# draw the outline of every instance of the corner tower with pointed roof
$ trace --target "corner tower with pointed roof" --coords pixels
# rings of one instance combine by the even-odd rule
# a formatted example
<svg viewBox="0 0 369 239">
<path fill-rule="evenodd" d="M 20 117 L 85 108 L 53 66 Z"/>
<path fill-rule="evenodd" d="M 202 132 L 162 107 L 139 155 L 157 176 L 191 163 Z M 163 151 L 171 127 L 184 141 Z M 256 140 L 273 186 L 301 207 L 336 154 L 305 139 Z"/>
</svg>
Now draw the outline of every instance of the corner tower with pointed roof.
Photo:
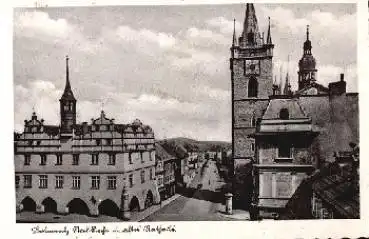
<svg viewBox="0 0 369 239">
<path fill-rule="evenodd" d="M 66 82 L 64 91 L 59 101 L 60 103 L 60 133 L 65 135 L 72 134 L 72 129 L 74 124 L 75 126 L 76 122 L 76 100 L 72 91 L 69 79 L 69 58 L 70 57 L 66 56 Z"/>
<path fill-rule="evenodd" d="M 273 67 L 272 62 L 274 44 L 273 46 L 270 25 L 270 18 L 267 30 L 266 39 L 262 39 L 264 34 L 260 34 L 258 21 L 253 3 L 247 3 L 243 28 L 241 36 L 237 40 L 235 30 L 233 37 L 231 49 L 230 65 L 232 90 L 232 145 L 235 175 L 245 175 L 245 178 L 239 178 L 239 187 L 236 184 L 235 188 L 240 188 L 242 190 L 235 192 L 235 200 L 243 203 L 251 201 L 252 183 L 245 182 L 250 180 L 250 174 L 243 172 L 238 172 L 244 168 L 249 168 L 241 165 L 252 163 L 255 157 L 255 140 L 249 136 L 255 132 L 257 122 L 262 116 L 263 111 L 268 106 L 269 98 L 273 93 L 273 76 L 272 71 Z M 250 185 L 250 188 L 245 188 L 244 184 Z"/>
</svg>

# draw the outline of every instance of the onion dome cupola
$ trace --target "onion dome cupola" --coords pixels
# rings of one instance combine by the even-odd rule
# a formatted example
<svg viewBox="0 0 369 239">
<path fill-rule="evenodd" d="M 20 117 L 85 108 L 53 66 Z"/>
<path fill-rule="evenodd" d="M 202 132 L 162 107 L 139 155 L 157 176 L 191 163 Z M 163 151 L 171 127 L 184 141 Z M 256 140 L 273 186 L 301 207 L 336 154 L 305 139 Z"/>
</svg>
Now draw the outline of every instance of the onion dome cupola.
<svg viewBox="0 0 369 239">
<path fill-rule="evenodd" d="M 307 26 L 306 35 L 306 40 L 303 45 L 303 55 L 301 59 L 299 61 L 299 69 L 298 74 L 299 82 L 299 89 L 301 89 L 316 81 L 316 75 L 317 71 L 316 66 L 316 61 L 312 54 L 312 44 L 309 38 L 309 26 Z"/>
</svg>

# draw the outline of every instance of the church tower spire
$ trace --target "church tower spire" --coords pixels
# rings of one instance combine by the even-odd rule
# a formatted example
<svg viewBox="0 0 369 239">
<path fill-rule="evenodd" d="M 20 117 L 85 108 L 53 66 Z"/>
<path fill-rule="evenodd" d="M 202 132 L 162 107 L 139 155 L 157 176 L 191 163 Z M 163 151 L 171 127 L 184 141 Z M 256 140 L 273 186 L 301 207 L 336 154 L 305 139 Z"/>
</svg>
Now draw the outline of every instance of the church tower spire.
<svg viewBox="0 0 369 239">
<path fill-rule="evenodd" d="M 262 40 L 259 31 L 258 25 L 254 4 L 250 3 L 247 3 L 246 7 L 245 18 L 243 26 L 243 31 L 239 41 L 240 46 L 242 47 L 260 45 L 262 44 Z"/>
<path fill-rule="evenodd" d="M 310 32 L 309 25 L 307 25 L 306 32 L 306 40 L 303 45 L 303 55 L 299 62 L 298 81 L 298 89 L 300 90 L 313 83 L 316 81 L 316 76 L 317 72 L 316 65 L 316 61 L 312 54 L 312 44 L 310 40 Z"/>
<path fill-rule="evenodd" d="M 60 103 L 60 113 L 61 129 L 60 130 L 61 134 L 72 134 L 73 131 L 72 128 L 76 123 L 76 100 L 72 91 L 69 76 L 69 58 L 70 57 L 66 56 L 66 81 L 64 91 L 59 101 Z"/>
</svg>

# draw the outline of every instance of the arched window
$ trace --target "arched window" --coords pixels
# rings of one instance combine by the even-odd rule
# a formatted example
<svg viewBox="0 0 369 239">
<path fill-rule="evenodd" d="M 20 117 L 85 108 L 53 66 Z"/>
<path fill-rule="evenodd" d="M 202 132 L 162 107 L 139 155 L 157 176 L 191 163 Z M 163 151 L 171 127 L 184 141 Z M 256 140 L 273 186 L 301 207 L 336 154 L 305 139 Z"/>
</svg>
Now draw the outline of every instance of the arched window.
<svg viewBox="0 0 369 239">
<path fill-rule="evenodd" d="M 280 116 L 279 114 L 280 118 L 280 119 L 285 120 L 289 119 L 289 113 L 288 109 L 284 108 L 283 107 L 280 111 Z"/>
<path fill-rule="evenodd" d="M 247 35 L 247 41 L 252 44 L 254 44 L 254 33 L 253 32 L 249 32 Z"/>
<path fill-rule="evenodd" d="M 257 97 L 258 91 L 258 83 L 256 78 L 255 77 L 251 77 L 248 84 L 248 97 Z"/>
</svg>

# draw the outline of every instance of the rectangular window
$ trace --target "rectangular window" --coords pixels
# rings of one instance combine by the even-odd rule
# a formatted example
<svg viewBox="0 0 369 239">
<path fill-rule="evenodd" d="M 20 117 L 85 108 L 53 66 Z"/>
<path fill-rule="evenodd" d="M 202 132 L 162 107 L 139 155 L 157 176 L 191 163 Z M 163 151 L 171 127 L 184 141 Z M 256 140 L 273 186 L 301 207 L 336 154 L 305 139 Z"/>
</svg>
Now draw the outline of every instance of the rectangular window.
<svg viewBox="0 0 369 239">
<path fill-rule="evenodd" d="M 141 183 L 144 183 L 145 181 L 145 172 L 143 169 L 141 172 Z"/>
<path fill-rule="evenodd" d="M 278 150 L 278 158 L 291 158 L 291 150 L 290 146 L 284 144 L 280 144 L 282 145 L 279 145 Z"/>
<path fill-rule="evenodd" d="M 15 184 L 16 188 L 19 188 L 20 180 L 20 179 L 19 175 L 16 175 L 15 178 Z"/>
<path fill-rule="evenodd" d="M 132 188 L 134 184 L 133 179 L 133 174 L 130 174 L 129 177 L 129 187 Z"/>
<path fill-rule="evenodd" d="M 91 176 L 91 189 L 99 189 L 100 183 L 100 176 Z"/>
<path fill-rule="evenodd" d="M 39 188 L 47 188 L 48 186 L 48 176 L 46 175 L 39 175 Z"/>
<path fill-rule="evenodd" d="M 116 185 L 117 179 L 116 181 L 116 176 L 108 176 L 108 189 L 112 190 L 116 189 Z"/>
<path fill-rule="evenodd" d="M 32 188 L 32 175 L 24 175 L 24 188 Z"/>
<path fill-rule="evenodd" d="M 41 157 L 40 165 L 46 165 L 46 161 L 47 159 L 46 155 L 42 154 Z"/>
<path fill-rule="evenodd" d="M 56 183 L 55 187 L 59 189 L 63 188 L 64 180 L 64 176 L 56 176 L 55 179 L 56 179 Z"/>
<path fill-rule="evenodd" d="M 152 161 L 152 159 L 151 150 L 149 153 L 149 160 Z"/>
<path fill-rule="evenodd" d="M 97 154 L 92 154 L 92 158 L 91 165 L 98 165 L 99 155 Z"/>
<path fill-rule="evenodd" d="M 143 152 L 140 152 L 140 156 L 142 164 L 144 161 Z"/>
<path fill-rule="evenodd" d="M 80 176 L 72 176 L 72 189 L 80 189 Z"/>
<path fill-rule="evenodd" d="M 27 154 L 25 155 L 24 156 L 24 165 L 30 165 L 31 157 L 31 155 Z"/>
<path fill-rule="evenodd" d="M 129 154 L 129 163 L 132 164 L 133 163 L 132 160 L 132 156 L 130 151 Z"/>
<path fill-rule="evenodd" d="M 109 154 L 109 158 L 108 165 L 115 165 L 116 161 L 116 155 L 114 154 Z"/>
<path fill-rule="evenodd" d="M 73 154 L 73 160 L 72 165 L 79 165 L 79 154 Z"/>
<path fill-rule="evenodd" d="M 101 140 L 100 139 L 96 139 L 96 144 L 99 146 L 101 144 Z"/>
<path fill-rule="evenodd" d="M 112 140 L 110 139 L 106 139 L 106 145 L 112 145 Z"/>
<path fill-rule="evenodd" d="M 62 165 L 62 154 L 58 154 L 57 157 L 56 165 Z"/>
<path fill-rule="evenodd" d="M 251 143 L 251 149 L 253 153 L 255 150 L 255 143 Z"/>
</svg>

